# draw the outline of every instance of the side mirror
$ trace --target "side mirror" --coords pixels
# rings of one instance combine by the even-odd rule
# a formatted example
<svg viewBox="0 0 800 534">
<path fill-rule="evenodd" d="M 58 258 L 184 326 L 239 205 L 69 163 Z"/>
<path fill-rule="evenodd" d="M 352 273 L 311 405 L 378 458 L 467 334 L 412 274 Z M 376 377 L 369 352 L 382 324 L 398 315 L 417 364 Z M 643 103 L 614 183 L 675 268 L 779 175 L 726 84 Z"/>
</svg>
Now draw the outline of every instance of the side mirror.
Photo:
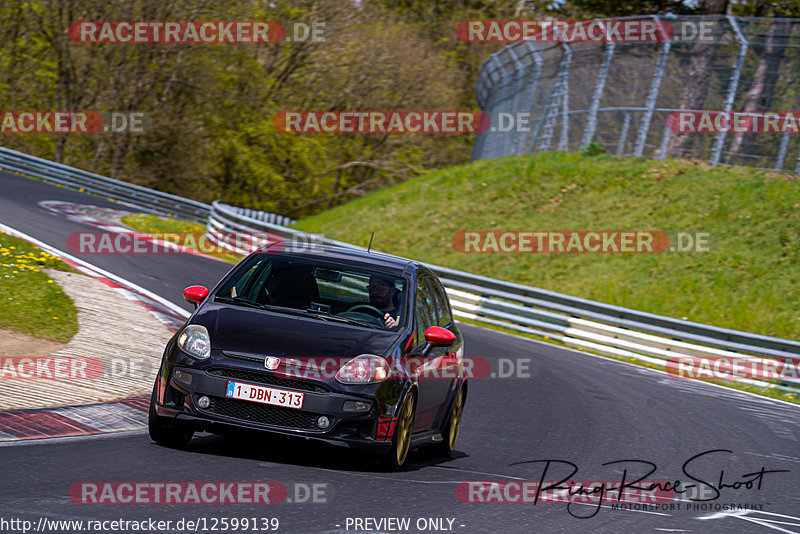
<svg viewBox="0 0 800 534">
<path fill-rule="evenodd" d="M 450 331 L 444 328 L 436 326 L 430 326 L 425 332 L 426 341 L 429 345 L 448 346 L 452 345 L 456 341 L 456 336 Z"/>
<path fill-rule="evenodd" d="M 209 291 L 206 287 L 197 285 L 187 287 L 183 291 L 183 296 L 186 301 L 194 304 L 196 308 L 209 295 Z"/>
</svg>

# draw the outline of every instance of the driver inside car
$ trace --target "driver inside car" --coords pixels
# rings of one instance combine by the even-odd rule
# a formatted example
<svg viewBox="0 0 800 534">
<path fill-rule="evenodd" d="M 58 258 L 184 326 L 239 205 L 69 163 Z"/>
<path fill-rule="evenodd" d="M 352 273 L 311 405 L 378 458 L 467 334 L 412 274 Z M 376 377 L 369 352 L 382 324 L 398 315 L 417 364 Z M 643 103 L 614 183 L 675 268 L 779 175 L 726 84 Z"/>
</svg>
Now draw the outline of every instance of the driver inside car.
<svg viewBox="0 0 800 534">
<path fill-rule="evenodd" d="M 393 328 L 399 324 L 399 317 L 400 311 L 399 300 L 399 292 L 395 286 L 394 282 L 387 278 L 376 275 L 372 275 L 367 286 L 371 305 L 385 313 L 383 317 L 386 328 Z"/>
</svg>

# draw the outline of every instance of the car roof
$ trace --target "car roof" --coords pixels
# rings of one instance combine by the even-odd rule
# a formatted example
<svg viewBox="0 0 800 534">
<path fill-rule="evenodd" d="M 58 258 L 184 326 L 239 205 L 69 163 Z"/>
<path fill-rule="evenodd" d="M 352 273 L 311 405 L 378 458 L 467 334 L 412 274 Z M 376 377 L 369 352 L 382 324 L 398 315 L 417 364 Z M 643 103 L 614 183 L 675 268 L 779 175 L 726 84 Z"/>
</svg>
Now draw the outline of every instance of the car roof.
<svg viewBox="0 0 800 534">
<path fill-rule="evenodd" d="M 352 249 L 339 246 L 286 241 L 270 243 L 261 247 L 255 253 L 279 254 L 283 256 L 341 264 L 356 267 L 360 267 L 395 275 L 401 275 L 410 268 L 415 271 L 418 266 L 417 262 L 404 258 L 376 251 L 367 251 L 363 249 Z"/>
</svg>

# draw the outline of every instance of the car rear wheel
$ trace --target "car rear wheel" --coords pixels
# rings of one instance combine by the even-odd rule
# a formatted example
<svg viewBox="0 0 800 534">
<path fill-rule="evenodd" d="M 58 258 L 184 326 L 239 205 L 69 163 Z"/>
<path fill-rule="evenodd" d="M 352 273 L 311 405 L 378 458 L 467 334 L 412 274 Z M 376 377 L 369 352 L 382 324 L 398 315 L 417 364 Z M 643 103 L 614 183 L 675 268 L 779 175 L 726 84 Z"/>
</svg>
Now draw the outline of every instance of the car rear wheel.
<svg viewBox="0 0 800 534">
<path fill-rule="evenodd" d="M 463 410 L 466 398 L 466 392 L 464 387 L 461 387 L 455 397 L 443 433 L 443 441 L 438 447 L 437 451 L 441 456 L 449 458 L 452 457 L 459 434 Z"/>
<path fill-rule="evenodd" d="M 148 421 L 148 429 L 151 439 L 159 445 L 171 448 L 181 449 L 185 447 L 192 438 L 194 434 L 194 430 L 165 426 L 162 422 L 155 409 L 155 400 L 157 395 L 158 381 L 158 377 L 151 396 Z"/>
<path fill-rule="evenodd" d="M 406 397 L 397 420 L 395 431 L 392 440 L 392 446 L 390 450 L 383 458 L 382 464 L 385 469 L 389 471 L 394 471 L 399 469 L 405 464 L 410 447 L 415 415 L 416 405 L 416 396 L 414 392 L 410 392 Z"/>
</svg>

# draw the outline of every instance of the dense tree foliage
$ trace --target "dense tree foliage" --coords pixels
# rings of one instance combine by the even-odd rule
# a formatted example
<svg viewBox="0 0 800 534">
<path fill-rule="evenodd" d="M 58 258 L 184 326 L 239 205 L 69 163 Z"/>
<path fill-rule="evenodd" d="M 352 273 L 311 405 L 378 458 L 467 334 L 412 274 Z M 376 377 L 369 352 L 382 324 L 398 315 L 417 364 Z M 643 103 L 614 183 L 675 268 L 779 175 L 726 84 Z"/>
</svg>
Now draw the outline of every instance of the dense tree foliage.
<svg viewBox="0 0 800 534">
<path fill-rule="evenodd" d="M 146 133 L 100 133 L 83 135 L 7 134 L 0 137 L 0 144 L 126 180 L 207 201 L 218 197 L 239 205 L 256 207 L 295 216 L 314 212 L 431 169 L 469 160 L 471 136 L 417 135 L 297 135 L 275 132 L 272 120 L 276 112 L 287 110 L 447 110 L 462 109 L 470 91 L 449 50 L 437 47 L 416 22 L 374 4 L 344 0 L 224 2 L 220 0 L 156 2 L 152 0 L 109 2 L 94 0 L 27 1 L 10 0 L 0 7 L 0 48 L 0 110 L 145 110 L 153 123 Z M 95 44 L 70 41 L 66 32 L 72 22 L 85 20 L 277 20 L 291 28 L 291 22 L 325 22 L 325 42 L 290 42 L 254 44 Z"/>
<path fill-rule="evenodd" d="M 473 91 L 479 66 L 501 44 L 467 43 L 455 39 L 455 25 L 464 19 L 542 18 L 546 16 L 587 18 L 670 12 L 719 13 L 759 16 L 800 15 L 800 0 L 702 0 L 691 2 L 659 0 L 540 0 L 248 0 L 240 3 L 217 0 L 7 0 L 0 5 L 0 110 L 144 111 L 152 122 L 147 133 L 99 133 L 82 135 L 0 134 L 0 144 L 136 183 L 206 201 L 219 198 L 235 204 L 269 210 L 296 217 L 310 214 L 435 168 L 469 161 L 473 135 L 291 135 L 274 130 L 273 115 L 284 110 L 442 110 L 477 109 Z M 73 22 L 87 20 L 276 20 L 285 24 L 323 22 L 325 41 L 252 44 L 95 44 L 70 41 L 68 30 Z M 769 66 L 753 97 L 754 102 L 770 90 Z"/>
</svg>

